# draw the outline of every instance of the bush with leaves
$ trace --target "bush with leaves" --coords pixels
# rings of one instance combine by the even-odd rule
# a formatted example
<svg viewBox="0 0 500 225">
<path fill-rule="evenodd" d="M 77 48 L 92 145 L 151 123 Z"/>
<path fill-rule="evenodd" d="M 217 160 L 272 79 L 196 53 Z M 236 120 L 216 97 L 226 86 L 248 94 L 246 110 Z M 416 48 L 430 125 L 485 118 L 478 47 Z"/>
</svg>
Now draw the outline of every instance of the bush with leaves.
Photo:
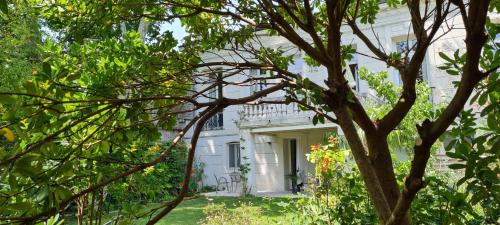
<svg viewBox="0 0 500 225">
<path fill-rule="evenodd" d="M 418 124 L 429 118 L 434 118 L 436 114 L 443 104 L 434 105 L 432 101 L 430 101 L 432 97 L 432 90 L 426 82 L 417 82 L 416 87 L 416 91 L 418 95 L 412 108 L 396 129 L 389 135 L 388 140 L 389 147 L 393 151 L 402 151 L 408 153 L 413 147 L 414 142 L 418 135 L 415 124 Z M 383 71 L 374 73 L 367 70 L 366 68 L 362 67 L 359 71 L 360 79 L 367 81 L 369 87 L 375 91 L 376 95 L 376 99 L 372 98 L 365 98 L 366 110 L 371 118 L 379 119 L 386 115 L 397 102 L 400 101 L 399 96 L 402 90 L 402 87 L 387 81 L 388 75 L 387 71 Z M 434 152 L 440 144 L 436 143 L 433 147 Z"/>
<path fill-rule="evenodd" d="M 462 111 L 450 130 L 442 136 L 442 140 L 447 140 L 446 151 L 447 156 L 456 160 L 454 164 L 450 165 L 451 169 L 458 171 L 462 175 L 457 184 L 465 198 L 476 210 L 480 217 L 474 216 L 474 224 L 500 224 L 500 218 L 500 95 L 500 83 L 498 67 L 500 63 L 500 44 L 496 38 L 500 31 L 500 25 L 488 20 L 486 25 L 491 41 L 485 45 L 480 61 L 481 65 L 488 69 L 491 73 L 489 77 L 481 82 L 476 89 L 476 93 L 470 100 L 471 109 Z M 461 54 L 457 51 L 452 57 L 445 57 L 447 63 L 440 68 L 451 74 L 464 68 L 464 60 L 467 56 L 466 52 Z"/>
<path fill-rule="evenodd" d="M 297 201 L 280 204 L 293 215 L 293 224 L 376 224 L 377 220 L 375 212 L 371 206 L 370 200 L 363 186 L 362 178 L 356 169 L 348 150 L 339 148 L 337 144 L 330 142 L 323 145 L 312 145 L 308 159 L 315 165 L 317 173 L 316 177 L 317 183 L 313 183 L 309 189 L 310 195 L 300 197 Z M 476 203 L 470 201 L 472 193 L 459 187 L 456 182 L 457 173 L 431 170 L 425 178 L 428 186 L 419 193 L 411 210 L 411 222 L 417 224 L 495 224 L 494 218 L 498 218 L 498 209 L 489 200 L 491 208 L 476 207 Z M 396 171 L 401 175 L 409 169 L 409 162 L 396 161 Z M 399 176 L 397 181 L 402 183 L 405 177 Z M 481 201 L 487 201 L 487 197 Z M 330 138 L 331 141 L 337 138 Z M 493 211 L 497 213 L 492 215 Z"/>
<path fill-rule="evenodd" d="M 185 168 L 187 149 L 184 145 L 172 149 L 165 161 L 154 166 L 146 168 L 142 173 L 138 173 L 123 179 L 121 182 L 116 182 L 109 186 L 108 191 L 111 202 L 118 206 L 125 204 L 128 205 L 142 205 L 153 202 L 159 202 L 173 198 L 179 192 L 183 178 L 183 173 Z M 155 144 L 147 146 L 136 147 L 134 148 L 147 149 L 133 151 L 128 157 L 139 160 L 146 158 L 154 157 L 170 144 Z"/>
</svg>

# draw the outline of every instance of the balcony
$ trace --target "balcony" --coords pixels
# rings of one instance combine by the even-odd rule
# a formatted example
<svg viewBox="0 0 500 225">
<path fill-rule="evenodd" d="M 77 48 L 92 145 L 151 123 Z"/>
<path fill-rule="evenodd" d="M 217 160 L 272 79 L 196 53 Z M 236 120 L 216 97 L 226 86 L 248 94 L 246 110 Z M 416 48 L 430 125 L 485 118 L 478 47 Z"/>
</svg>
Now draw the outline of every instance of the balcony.
<svg viewBox="0 0 500 225">
<path fill-rule="evenodd" d="M 311 111 L 303 111 L 299 109 L 298 103 L 293 102 L 288 104 L 271 104 L 249 105 L 245 105 L 241 107 L 240 114 L 241 118 L 240 127 L 252 127 L 275 126 L 283 126 L 312 124 L 312 119 L 315 113 Z M 281 99 L 272 99 L 276 101 Z"/>
<path fill-rule="evenodd" d="M 304 111 L 300 109 L 298 103 L 293 102 L 288 104 L 277 104 L 244 105 L 240 110 L 240 127 L 245 128 L 265 127 L 276 126 L 312 125 L 312 119 L 316 112 L 308 111 Z M 365 93 L 356 95 L 363 104 L 384 104 L 378 97 Z M 277 99 L 265 99 L 272 101 L 279 101 L 284 99 L 279 98 Z M 335 117 L 332 112 L 329 116 Z"/>
</svg>

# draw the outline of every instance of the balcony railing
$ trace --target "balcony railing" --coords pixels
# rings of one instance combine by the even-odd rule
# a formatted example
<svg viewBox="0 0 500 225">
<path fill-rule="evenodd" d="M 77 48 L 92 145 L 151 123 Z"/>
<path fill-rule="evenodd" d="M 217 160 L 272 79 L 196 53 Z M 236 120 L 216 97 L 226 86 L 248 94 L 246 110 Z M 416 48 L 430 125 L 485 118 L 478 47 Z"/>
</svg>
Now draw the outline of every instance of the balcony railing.
<svg viewBox="0 0 500 225">
<path fill-rule="evenodd" d="M 243 110 L 244 118 L 249 120 L 262 119 L 266 119 L 280 117 L 300 117 L 312 115 L 312 112 L 307 111 L 303 111 L 299 109 L 298 103 L 293 102 L 288 104 L 269 104 L 251 105 L 247 105 L 243 106 Z"/>
<path fill-rule="evenodd" d="M 264 121 L 265 123 L 259 125 L 266 125 L 280 123 L 301 123 L 309 122 L 316 113 L 312 111 L 304 111 L 300 109 L 298 103 L 292 102 L 288 104 L 270 103 L 255 105 L 244 105 L 241 110 L 241 121 L 243 125 L 247 125 L 252 124 L 258 126 L 259 123 L 253 123 L 255 122 Z M 358 98 L 364 104 L 383 104 L 383 101 L 379 99 L 375 96 L 367 94 L 359 95 L 361 94 L 356 94 Z M 279 99 L 266 99 L 269 100 L 278 102 L 283 99 L 277 98 Z M 333 114 L 329 116 L 335 117 Z"/>
</svg>

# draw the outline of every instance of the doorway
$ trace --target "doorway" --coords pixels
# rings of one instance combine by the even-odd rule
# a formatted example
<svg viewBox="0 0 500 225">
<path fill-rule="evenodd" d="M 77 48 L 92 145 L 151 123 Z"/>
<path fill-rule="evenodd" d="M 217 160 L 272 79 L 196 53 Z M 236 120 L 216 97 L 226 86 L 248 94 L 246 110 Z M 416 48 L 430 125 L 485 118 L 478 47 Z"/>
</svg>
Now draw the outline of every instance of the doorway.
<svg viewBox="0 0 500 225">
<path fill-rule="evenodd" d="M 285 184 L 285 190 L 291 190 L 293 191 L 297 189 L 297 182 L 298 178 L 297 169 L 297 152 L 298 150 L 297 139 L 285 139 L 284 148 L 284 154 Z"/>
</svg>

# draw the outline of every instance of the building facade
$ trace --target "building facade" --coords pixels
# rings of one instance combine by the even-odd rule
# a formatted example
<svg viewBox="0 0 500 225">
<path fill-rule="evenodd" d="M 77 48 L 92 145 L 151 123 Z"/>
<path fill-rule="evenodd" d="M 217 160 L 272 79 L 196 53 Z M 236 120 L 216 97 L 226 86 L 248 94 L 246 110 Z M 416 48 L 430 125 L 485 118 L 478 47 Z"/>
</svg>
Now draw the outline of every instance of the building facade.
<svg viewBox="0 0 500 225">
<path fill-rule="evenodd" d="M 296 103 L 286 104 L 275 104 L 230 106 L 217 114 L 209 120 L 200 136 L 196 149 L 196 160 L 204 166 L 204 185 L 216 186 L 216 177 L 224 177 L 229 180 L 229 174 L 238 171 L 239 164 L 248 163 L 250 170 L 248 177 L 252 192 L 277 192 L 290 190 L 291 182 L 287 177 L 295 171 L 300 174 L 314 174 L 314 168 L 306 159 L 306 155 L 310 150 L 311 144 L 322 143 L 328 133 L 335 132 L 342 133 L 334 123 L 312 125 L 313 112 L 301 111 Z M 460 18 L 453 19 L 453 14 L 448 23 L 454 28 L 430 46 L 421 69 L 421 80 L 428 83 L 432 90 L 432 102 L 436 104 L 445 103 L 455 93 L 452 83 L 455 78 L 436 68 L 444 62 L 438 54 L 442 52 L 451 56 L 456 49 L 464 49 L 464 34 Z M 361 30 L 375 43 L 379 43 L 386 52 L 399 52 L 412 45 L 415 39 L 411 31 L 410 17 L 406 8 L 390 9 L 382 3 L 381 10 L 374 25 L 360 25 Z M 345 25 L 342 39 L 344 44 L 353 46 L 358 52 L 348 64 L 352 77 L 350 84 L 362 98 L 377 98 L 374 91 L 369 88 L 367 82 L 360 79 L 357 75 L 358 68 L 365 67 L 371 72 L 388 71 L 388 80 L 400 86 L 401 80 L 398 72 L 391 68 L 387 68 L 386 64 L 371 57 L 371 51 Z M 304 62 L 304 54 L 297 50 L 294 53 L 295 62 L 289 66 L 289 70 L 322 85 L 326 77 L 325 68 L 310 66 Z M 258 82 L 251 86 L 245 87 L 227 85 L 222 89 L 223 96 L 240 97 L 247 96 L 253 92 L 265 88 L 267 84 Z M 275 36 L 271 37 L 262 35 L 262 44 L 268 47 L 292 46 L 285 38 Z M 208 62 L 231 56 L 230 52 L 206 53 L 203 60 Z M 249 77 L 266 76 L 266 71 L 252 69 L 245 72 Z M 285 92 L 281 91 L 266 96 L 267 99 L 277 100 L 285 98 Z M 218 91 L 214 91 L 209 98 L 217 98 Z M 190 139 L 188 134 L 186 141 Z"/>
</svg>

